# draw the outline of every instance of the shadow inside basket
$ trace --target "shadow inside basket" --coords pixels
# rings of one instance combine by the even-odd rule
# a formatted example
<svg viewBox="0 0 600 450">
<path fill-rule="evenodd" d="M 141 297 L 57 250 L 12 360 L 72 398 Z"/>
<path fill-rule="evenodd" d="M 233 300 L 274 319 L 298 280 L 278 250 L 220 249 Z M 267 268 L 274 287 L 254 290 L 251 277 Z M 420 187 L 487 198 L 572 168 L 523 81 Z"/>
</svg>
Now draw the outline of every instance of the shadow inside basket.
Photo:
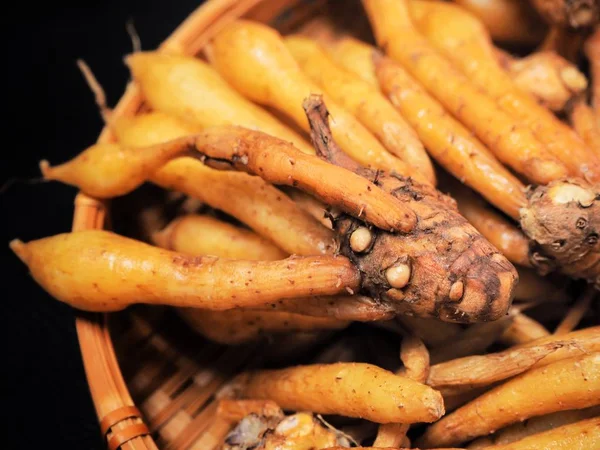
<svg viewBox="0 0 600 450">
<path fill-rule="evenodd" d="M 398 350 L 388 343 L 395 341 L 382 330 L 377 333 L 361 324 L 356 324 L 343 331 L 324 333 L 297 333 L 276 337 L 264 337 L 249 343 L 234 345 L 225 345 L 212 342 L 189 328 L 174 308 L 143 305 L 111 315 L 109 324 L 118 361 L 132 398 L 139 409 L 159 448 L 181 448 L 218 449 L 232 427 L 221 427 L 216 412 L 219 398 L 229 395 L 235 384 L 235 376 L 245 371 L 260 368 L 274 368 L 307 363 L 347 361 L 375 362 L 392 370 L 399 368 Z M 364 421 L 328 416 L 325 420 L 342 429 L 368 425 Z"/>
</svg>

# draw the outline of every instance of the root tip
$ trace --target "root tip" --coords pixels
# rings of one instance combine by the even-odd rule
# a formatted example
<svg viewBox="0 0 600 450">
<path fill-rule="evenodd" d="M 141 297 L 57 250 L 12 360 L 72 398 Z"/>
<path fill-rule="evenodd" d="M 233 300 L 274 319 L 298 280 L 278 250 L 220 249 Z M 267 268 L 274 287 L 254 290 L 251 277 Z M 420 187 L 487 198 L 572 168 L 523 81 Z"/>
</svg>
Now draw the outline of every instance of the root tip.
<svg viewBox="0 0 600 450">
<path fill-rule="evenodd" d="M 429 403 L 429 409 L 432 414 L 434 418 L 432 422 L 438 420 L 445 415 L 445 407 L 443 398 L 441 394 L 437 391 L 435 391 L 435 395 L 431 399 Z"/>
<path fill-rule="evenodd" d="M 39 167 L 41 172 L 44 179 L 51 179 L 51 176 L 52 168 L 50 165 L 49 161 L 44 159 L 39 162 Z"/>
<path fill-rule="evenodd" d="M 588 84 L 586 79 L 584 75 L 579 72 L 575 67 L 569 66 L 560 71 L 560 75 L 561 79 L 565 84 L 569 90 L 576 93 L 580 93 L 586 89 Z"/>
<path fill-rule="evenodd" d="M 23 263 L 28 264 L 29 255 L 27 249 L 27 247 L 25 243 L 19 239 L 14 239 L 9 242 L 9 247 Z"/>
<path fill-rule="evenodd" d="M 324 105 L 323 98 L 322 94 L 312 93 L 304 99 L 302 104 L 303 108 L 307 114 L 311 111 L 315 109 L 324 109 L 326 115 L 328 113 Z"/>
</svg>

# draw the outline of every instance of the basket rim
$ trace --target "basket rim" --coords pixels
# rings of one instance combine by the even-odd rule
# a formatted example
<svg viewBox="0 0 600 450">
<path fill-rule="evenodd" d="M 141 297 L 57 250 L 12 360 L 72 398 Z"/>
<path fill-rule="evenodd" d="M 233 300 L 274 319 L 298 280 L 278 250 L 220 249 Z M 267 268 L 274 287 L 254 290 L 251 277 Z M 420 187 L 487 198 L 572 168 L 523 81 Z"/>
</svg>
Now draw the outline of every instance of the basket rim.
<svg viewBox="0 0 600 450">
<path fill-rule="evenodd" d="M 76 310 L 75 315 L 76 329 L 86 377 L 98 420 L 102 428 L 102 436 L 109 449 L 127 448 L 136 450 L 158 449 L 140 413 L 135 406 L 119 367 L 109 331 L 109 315 L 105 313 L 86 313 Z M 256 6 L 270 0 L 206 0 L 181 22 L 179 26 L 162 42 L 156 50 L 162 52 L 195 55 L 199 52 L 211 35 L 226 23 L 242 16 Z M 108 210 L 109 202 L 93 198 L 79 191 L 75 196 L 73 218 L 71 230 L 76 231 L 105 228 L 109 220 Z M 142 104 L 141 94 L 135 83 L 131 80 L 125 87 L 123 94 L 111 113 L 117 117 L 137 114 Z M 105 126 L 98 135 L 97 143 L 112 142 L 114 138 L 109 126 Z"/>
</svg>

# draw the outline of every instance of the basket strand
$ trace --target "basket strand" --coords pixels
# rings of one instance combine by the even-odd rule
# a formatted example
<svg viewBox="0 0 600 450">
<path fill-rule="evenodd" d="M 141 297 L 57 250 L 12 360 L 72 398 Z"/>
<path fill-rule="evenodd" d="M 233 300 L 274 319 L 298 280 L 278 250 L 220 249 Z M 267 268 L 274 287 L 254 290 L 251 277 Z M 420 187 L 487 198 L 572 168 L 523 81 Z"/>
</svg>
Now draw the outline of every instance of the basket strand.
<svg viewBox="0 0 600 450">
<path fill-rule="evenodd" d="M 136 424 L 133 424 L 122 430 L 120 430 L 112 435 L 108 441 L 108 446 L 110 450 L 117 450 L 124 444 L 130 441 L 135 438 L 147 435 L 149 434 L 149 430 L 144 423 L 140 423 Z"/>
<path fill-rule="evenodd" d="M 134 406 L 123 406 L 116 409 L 107 414 L 101 419 L 100 424 L 101 429 L 103 436 L 107 436 L 106 435 L 114 425 L 126 419 L 131 418 L 136 418 L 141 419 L 141 414 L 139 410 Z"/>
</svg>

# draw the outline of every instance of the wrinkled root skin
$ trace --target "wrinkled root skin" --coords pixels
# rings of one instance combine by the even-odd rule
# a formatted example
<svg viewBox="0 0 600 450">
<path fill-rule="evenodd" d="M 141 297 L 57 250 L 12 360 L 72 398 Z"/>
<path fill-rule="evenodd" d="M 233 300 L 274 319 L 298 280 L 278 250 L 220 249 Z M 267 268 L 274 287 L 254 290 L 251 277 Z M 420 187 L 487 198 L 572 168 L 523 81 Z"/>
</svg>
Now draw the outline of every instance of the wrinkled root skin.
<svg viewBox="0 0 600 450">
<path fill-rule="evenodd" d="M 431 187 L 414 182 L 411 178 L 395 175 L 378 176 L 376 172 L 364 169 L 361 174 L 371 180 L 414 210 L 419 219 L 413 232 L 392 234 L 370 226 L 373 237 L 370 248 L 363 252 L 358 253 L 352 250 L 349 239 L 353 231 L 364 223 L 346 215 L 334 217 L 334 226 L 340 237 L 340 252 L 351 260 L 361 272 L 363 290 L 365 294 L 392 304 L 398 314 L 437 318 L 448 322 L 467 323 L 493 321 L 506 315 L 511 305 L 518 276 L 513 265 L 459 214 L 454 200 Z M 386 269 L 398 263 L 407 264 L 410 268 L 410 278 L 405 287 L 400 289 L 392 288 L 385 275 Z M 458 282 L 463 282 L 463 292 L 460 298 L 451 299 L 451 287 Z"/>
<path fill-rule="evenodd" d="M 558 180 L 558 181 L 531 189 L 528 193 L 529 206 L 520 210 L 520 220 L 522 229 L 531 241 L 530 258 L 532 264 L 540 274 L 545 275 L 556 270 L 575 279 L 584 279 L 600 289 L 600 186 L 594 186 L 581 179 Z"/>
<path fill-rule="evenodd" d="M 282 419 L 283 415 L 268 417 L 252 413 L 242 419 L 234 429 L 230 432 L 226 438 L 223 450 L 246 450 L 258 448 L 264 448 L 264 440 L 268 438 L 267 433 L 272 433 L 272 431 Z"/>
</svg>

